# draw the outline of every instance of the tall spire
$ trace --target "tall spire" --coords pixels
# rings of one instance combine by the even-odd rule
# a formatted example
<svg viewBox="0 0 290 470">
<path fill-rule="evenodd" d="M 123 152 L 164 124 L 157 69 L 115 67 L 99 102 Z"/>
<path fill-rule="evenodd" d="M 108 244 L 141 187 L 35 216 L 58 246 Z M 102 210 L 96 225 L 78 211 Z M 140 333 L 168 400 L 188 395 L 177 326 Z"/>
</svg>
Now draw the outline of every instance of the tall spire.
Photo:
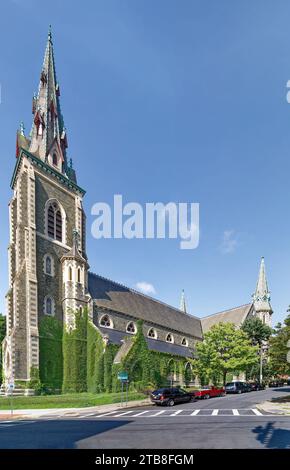
<svg viewBox="0 0 290 470">
<path fill-rule="evenodd" d="M 268 312 L 272 313 L 272 308 L 270 302 L 270 291 L 269 291 L 266 277 L 265 264 L 264 257 L 262 257 L 260 267 L 258 279 L 255 293 L 253 296 L 254 305 L 256 312 Z"/>
<path fill-rule="evenodd" d="M 182 289 L 180 304 L 180 310 L 184 312 L 185 313 L 187 313 L 186 305 L 185 296 L 184 289 Z"/>
<path fill-rule="evenodd" d="M 37 95 L 34 95 L 32 108 L 33 118 L 31 137 L 30 152 L 34 154 L 63 173 L 66 173 L 67 163 L 66 153 L 67 143 L 66 132 L 60 107 L 60 91 L 56 76 L 53 46 L 51 27 L 49 27 L 48 35 L 43 64 L 40 76 L 39 86 Z"/>
</svg>

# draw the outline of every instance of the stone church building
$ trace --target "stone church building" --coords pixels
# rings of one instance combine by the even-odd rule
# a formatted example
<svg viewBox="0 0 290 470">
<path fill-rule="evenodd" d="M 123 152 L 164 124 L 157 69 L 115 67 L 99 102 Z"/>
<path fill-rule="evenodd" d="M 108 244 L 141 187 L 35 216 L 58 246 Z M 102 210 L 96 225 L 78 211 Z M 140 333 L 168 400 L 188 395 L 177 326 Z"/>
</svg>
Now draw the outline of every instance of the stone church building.
<svg viewBox="0 0 290 470">
<path fill-rule="evenodd" d="M 10 221 L 9 266 L 9 287 L 7 295 L 7 334 L 3 343 L 4 381 L 15 380 L 29 382 L 32 370 L 39 369 L 40 359 L 40 341 L 39 324 L 44 317 L 55 317 L 62 323 L 66 331 L 73 331 L 75 327 L 74 311 L 88 309 L 90 321 L 103 339 L 104 347 L 110 343 L 120 346 L 115 361 L 128 351 L 128 342 L 124 342 L 124 337 L 133 338 L 137 331 L 137 321 L 142 319 L 144 336 L 150 350 L 185 358 L 194 358 L 196 342 L 203 340 L 203 334 L 218 322 L 232 322 L 239 326 L 250 316 L 257 315 L 266 323 L 270 324 L 272 311 L 265 271 L 264 259 L 262 259 L 255 293 L 252 301 L 248 304 L 202 318 L 198 318 L 187 313 L 183 294 L 180 310 L 90 271 L 86 249 L 86 218 L 83 207 L 84 190 L 78 183 L 75 171 L 67 154 L 67 134 L 60 106 L 60 87 L 56 77 L 52 38 L 49 32 L 39 84 L 38 93 L 34 95 L 32 102 L 33 121 L 30 136 L 26 136 L 22 124 L 17 132 L 16 161 L 11 183 L 13 193 L 9 206 Z"/>
</svg>

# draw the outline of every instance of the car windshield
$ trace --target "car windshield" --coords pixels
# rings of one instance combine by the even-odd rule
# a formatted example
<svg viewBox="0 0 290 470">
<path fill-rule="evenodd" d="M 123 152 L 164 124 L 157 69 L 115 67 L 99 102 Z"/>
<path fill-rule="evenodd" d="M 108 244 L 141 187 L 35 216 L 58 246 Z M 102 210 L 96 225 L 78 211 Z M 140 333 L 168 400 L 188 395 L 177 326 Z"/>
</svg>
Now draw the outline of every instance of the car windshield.
<svg viewBox="0 0 290 470">
<path fill-rule="evenodd" d="M 230 382 L 225 385 L 227 386 L 233 386 L 236 384 L 234 382 Z"/>
</svg>

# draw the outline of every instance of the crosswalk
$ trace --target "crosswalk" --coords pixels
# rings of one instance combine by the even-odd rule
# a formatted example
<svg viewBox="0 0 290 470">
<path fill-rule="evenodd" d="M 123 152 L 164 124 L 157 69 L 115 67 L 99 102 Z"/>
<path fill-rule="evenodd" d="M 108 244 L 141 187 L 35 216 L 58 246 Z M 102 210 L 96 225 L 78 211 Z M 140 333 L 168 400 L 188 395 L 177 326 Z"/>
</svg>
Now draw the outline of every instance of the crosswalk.
<svg viewBox="0 0 290 470">
<path fill-rule="evenodd" d="M 164 409 L 148 408 L 150 409 L 133 409 L 129 410 L 121 409 L 104 413 L 88 412 L 83 411 L 74 413 L 70 412 L 43 416 L 44 419 L 76 419 L 74 418 L 85 419 L 122 419 L 137 418 L 135 419 L 150 418 L 177 418 L 186 417 L 190 418 L 199 417 L 256 417 L 268 415 L 255 408 L 237 409 L 189 409 L 191 408 L 183 409 L 166 408 Z"/>
</svg>

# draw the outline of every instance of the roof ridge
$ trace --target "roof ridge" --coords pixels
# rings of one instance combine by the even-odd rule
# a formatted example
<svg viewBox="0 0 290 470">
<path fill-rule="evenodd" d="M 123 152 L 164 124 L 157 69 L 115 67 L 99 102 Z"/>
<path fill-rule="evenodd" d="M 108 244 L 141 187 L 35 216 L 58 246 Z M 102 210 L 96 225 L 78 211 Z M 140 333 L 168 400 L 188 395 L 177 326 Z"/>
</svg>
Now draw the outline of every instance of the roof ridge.
<svg viewBox="0 0 290 470">
<path fill-rule="evenodd" d="M 186 313 L 179 309 L 165 302 L 150 296 L 139 291 L 133 288 L 127 286 L 119 282 L 115 281 L 111 279 L 89 271 L 89 274 L 91 274 L 96 277 L 98 277 L 106 281 L 108 281 L 119 286 L 129 290 L 132 292 L 142 296 L 160 304 L 164 305 L 176 311 L 177 312 L 187 316 L 187 317 L 194 318 L 200 321 L 200 318 L 194 315 L 187 313 Z"/>
<path fill-rule="evenodd" d="M 209 317 L 217 315 L 222 313 L 229 312 L 233 310 L 237 310 L 236 309 L 244 307 L 249 306 L 249 307 L 253 305 L 253 301 L 252 303 L 249 303 L 238 306 L 228 309 L 217 312 L 200 318 L 202 320 Z"/>
</svg>

